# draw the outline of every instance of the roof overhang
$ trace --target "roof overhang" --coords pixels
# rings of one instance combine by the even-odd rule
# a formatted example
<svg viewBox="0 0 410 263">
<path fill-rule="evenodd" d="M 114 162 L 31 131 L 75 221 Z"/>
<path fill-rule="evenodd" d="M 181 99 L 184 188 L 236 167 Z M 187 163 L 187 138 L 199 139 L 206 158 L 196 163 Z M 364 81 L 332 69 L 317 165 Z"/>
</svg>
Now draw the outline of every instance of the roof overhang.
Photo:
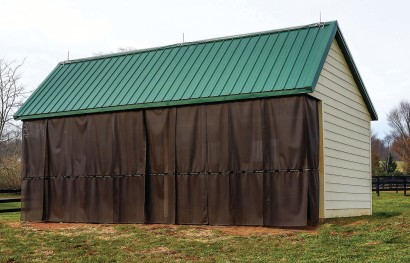
<svg viewBox="0 0 410 263">
<path fill-rule="evenodd" d="M 66 112 L 62 112 L 50 113 L 35 115 L 27 115 L 15 118 L 18 120 L 28 120 L 44 118 L 64 117 L 68 116 L 90 114 L 95 114 L 108 112 L 121 111 L 144 109 L 153 108 L 159 108 L 175 106 L 182 106 L 196 104 L 216 103 L 221 102 L 234 101 L 254 99 L 258 99 L 282 96 L 293 96 L 307 94 L 312 91 L 311 87 L 306 87 L 305 89 L 289 90 L 285 90 L 265 92 L 242 94 L 226 96 L 211 97 L 194 99 L 186 100 L 170 101 L 154 103 L 146 103 L 126 105 L 122 106 L 108 107 L 88 109 Z"/>
<path fill-rule="evenodd" d="M 336 20 L 336 28 L 334 37 L 338 43 L 345 58 L 351 72 L 360 92 L 369 112 L 370 116 L 373 121 L 378 120 L 377 113 L 372 103 L 369 95 L 366 89 L 363 81 L 360 75 L 352 56 L 337 22 Z M 329 44 L 328 50 L 330 49 L 331 41 Z"/>
</svg>

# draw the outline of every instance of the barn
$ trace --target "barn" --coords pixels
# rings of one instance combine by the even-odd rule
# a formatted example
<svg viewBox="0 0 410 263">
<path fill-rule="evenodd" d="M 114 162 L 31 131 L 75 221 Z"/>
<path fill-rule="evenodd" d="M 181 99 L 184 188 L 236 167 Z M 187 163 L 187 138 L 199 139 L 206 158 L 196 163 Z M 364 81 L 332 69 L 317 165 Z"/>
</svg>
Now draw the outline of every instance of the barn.
<svg viewBox="0 0 410 263">
<path fill-rule="evenodd" d="M 261 32 L 60 62 L 16 113 L 14 118 L 23 122 L 22 220 L 54 222 L 203 224 L 219 225 L 305 226 L 317 224 L 321 218 L 367 215 L 372 214 L 370 143 L 370 125 L 377 115 L 337 23 L 334 21 L 291 28 Z"/>
</svg>

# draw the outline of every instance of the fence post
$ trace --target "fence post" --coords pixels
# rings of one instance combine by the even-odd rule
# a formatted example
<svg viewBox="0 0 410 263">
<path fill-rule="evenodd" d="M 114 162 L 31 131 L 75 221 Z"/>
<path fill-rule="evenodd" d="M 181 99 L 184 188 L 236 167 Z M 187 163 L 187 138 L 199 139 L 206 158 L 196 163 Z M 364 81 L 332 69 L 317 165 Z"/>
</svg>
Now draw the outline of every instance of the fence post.
<svg viewBox="0 0 410 263">
<path fill-rule="evenodd" d="M 404 176 L 404 194 L 406 197 L 406 193 L 407 187 L 406 182 L 407 176 Z"/>
<path fill-rule="evenodd" d="M 379 186 L 380 182 L 379 181 L 380 176 L 377 176 L 377 185 L 376 189 L 377 195 L 378 197 L 380 195 Z"/>
</svg>

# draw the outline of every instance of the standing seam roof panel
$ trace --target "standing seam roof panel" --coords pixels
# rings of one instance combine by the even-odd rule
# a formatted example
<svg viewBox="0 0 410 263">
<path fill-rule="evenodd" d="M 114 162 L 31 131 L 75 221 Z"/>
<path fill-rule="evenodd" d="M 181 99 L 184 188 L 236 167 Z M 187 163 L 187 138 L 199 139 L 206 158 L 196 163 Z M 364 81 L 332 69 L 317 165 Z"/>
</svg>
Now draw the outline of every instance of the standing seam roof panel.
<svg viewBox="0 0 410 263">
<path fill-rule="evenodd" d="M 263 86 L 262 87 L 264 91 L 270 90 L 273 89 L 277 90 L 281 90 L 284 88 L 281 86 L 276 86 L 276 84 L 282 72 L 289 57 L 292 52 L 292 49 L 296 42 L 297 37 L 300 31 L 298 30 L 296 31 L 297 30 L 289 32 L 289 33 L 281 51 L 276 60 L 274 65 Z"/>
<path fill-rule="evenodd" d="M 152 73 L 150 72 L 154 71 L 155 72 L 158 67 L 158 63 L 159 63 L 165 59 L 161 56 L 163 56 L 165 52 L 165 50 L 161 50 L 158 52 L 154 52 L 154 55 L 147 65 L 148 66 L 144 68 L 139 77 L 142 79 L 137 79 L 136 81 L 133 85 L 135 88 L 135 90 L 128 98 L 124 97 L 124 105 L 127 105 L 132 104 L 133 97 L 140 98 L 141 94 L 145 92 L 146 86 L 143 84 L 149 82 L 152 77 Z M 168 49 L 168 56 L 169 54 L 170 53 Z M 157 54 L 161 54 L 157 56 L 156 57 Z"/>
<path fill-rule="evenodd" d="M 213 42 L 212 45 L 210 45 L 200 44 L 201 48 L 201 52 L 200 53 L 196 59 L 196 63 L 193 64 L 186 76 L 184 80 L 181 84 L 175 96 L 179 96 L 184 98 L 186 99 L 190 99 L 193 91 L 194 90 L 190 89 L 190 85 L 197 74 L 199 69 L 201 68 L 214 46 Z M 156 96 L 155 100 L 158 101 Z"/>
<path fill-rule="evenodd" d="M 30 97 L 31 99 L 32 100 L 27 100 L 26 103 L 23 104 L 19 110 L 23 114 L 27 113 L 26 112 L 26 110 L 30 110 L 30 106 L 34 103 L 36 103 L 37 98 L 41 97 L 41 93 L 45 93 L 46 88 L 45 88 L 49 83 L 53 81 L 53 80 L 60 72 L 62 68 L 57 65 L 55 68 L 40 85 L 33 93 Z"/>
<path fill-rule="evenodd" d="M 231 92 L 234 87 L 235 83 L 243 69 L 250 56 L 260 39 L 260 36 L 258 37 L 248 38 L 246 43 L 242 51 L 237 53 L 238 57 L 235 58 L 236 61 L 234 65 L 231 66 L 234 68 L 230 68 L 229 71 L 224 74 L 224 77 L 220 79 L 219 84 L 215 86 L 216 93 L 215 91 L 216 96 L 220 95 L 222 96 L 231 94 Z"/>
<path fill-rule="evenodd" d="M 276 64 L 276 62 L 286 41 L 289 34 L 289 32 L 285 32 L 283 33 L 278 35 L 278 38 L 273 47 L 269 57 L 267 59 L 259 74 L 255 79 L 255 83 L 253 85 L 252 92 L 260 92 L 265 90 L 263 88 L 268 78 Z"/>
<path fill-rule="evenodd" d="M 79 69 L 80 69 L 85 65 L 83 64 L 75 64 L 73 65 L 67 65 L 68 68 L 69 66 L 69 74 L 63 78 L 62 82 L 58 83 L 58 85 L 55 85 L 53 92 L 48 96 L 44 102 L 45 108 L 40 112 L 43 113 L 50 112 L 50 109 L 60 101 L 58 100 L 64 92 L 67 92 L 66 87 L 68 87 L 68 85 L 73 79 L 74 78 L 70 78 L 70 73 L 75 76 Z"/>
<path fill-rule="evenodd" d="M 233 55 L 238 47 L 240 43 L 242 40 L 242 38 L 229 42 L 228 45 L 229 45 L 224 52 L 223 56 L 220 58 L 218 63 L 210 75 L 208 79 L 204 78 L 203 81 L 202 87 L 198 85 L 197 89 L 202 91 L 199 97 L 206 97 L 210 96 L 213 91 L 215 87 L 215 85 L 222 75 L 225 69 L 231 60 Z M 209 89 L 204 89 L 204 87 L 209 87 Z"/>
<path fill-rule="evenodd" d="M 223 69 L 221 69 L 221 71 L 219 75 L 219 78 L 217 78 L 209 95 L 210 96 L 212 97 L 221 95 L 221 91 L 222 92 L 224 88 L 227 88 L 226 84 L 227 80 L 233 72 L 237 69 L 237 65 L 239 61 L 247 47 L 249 43 L 249 38 L 243 38 L 238 44 L 235 50 L 230 57 L 230 59 Z"/>
<path fill-rule="evenodd" d="M 145 98 L 144 99 L 153 91 L 150 89 L 150 84 L 154 81 L 156 77 L 160 75 L 161 70 L 164 66 L 164 65 L 170 56 L 172 52 L 172 48 L 164 51 L 165 55 L 160 57 L 157 62 L 156 64 L 148 74 L 149 77 L 146 78 L 144 82 L 140 83 L 144 88 L 142 93 L 137 96 L 136 95 L 132 96 L 127 104 L 133 104 L 137 103 L 137 100 L 141 98 Z M 142 101 L 139 103 L 143 103 Z"/>
<path fill-rule="evenodd" d="M 174 77 L 175 71 L 176 69 L 177 71 L 177 65 L 181 65 L 182 64 L 181 60 L 182 62 L 186 56 L 186 54 L 189 50 L 188 47 L 184 47 L 184 48 L 179 49 L 176 55 L 176 59 L 174 59 L 178 62 L 170 66 L 172 69 L 171 73 L 167 79 L 169 80 L 165 83 L 167 83 L 175 80 L 175 75 Z M 130 104 L 137 103 L 136 100 L 140 99 L 139 103 L 143 103 L 146 98 L 143 95 L 146 90 L 145 88 L 142 94 L 134 94 L 136 95 L 132 96 L 132 100 L 127 103 Z M 166 92 L 167 88 L 162 87 L 161 91 L 164 92 Z M 151 91 L 146 91 L 148 92 L 147 95 Z"/>
<path fill-rule="evenodd" d="M 120 80 L 127 71 L 127 68 L 129 68 L 128 64 L 131 62 L 132 57 L 128 56 L 130 57 L 125 57 L 125 58 L 118 66 L 113 75 L 115 77 L 108 79 L 108 81 L 101 88 L 101 96 L 97 101 L 97 102 L 94 107 L 99 107 L 110 106 L 106 104 L 105 104 L 108 98 L 109 100 L 110 96 L 112 96 L 114 89 Z"/>
<path fill-rule="evenodd" d="M 229 93 L 226 94 L 226 95 L 230 93 L 237 93 L 241 94 L 242 92 L 243 85 L 240 85 L 240 83 L 245 83 L 255 65 L 260 57 L 261 54 L 267 43 L 270 36 L 268 35 L 263 35 L 259 37 L 257 42 L 250 53 L 249 53 L 245 63 L 240 71 L 237 71 L 238 75 L 232 76 L 231 75 L 232 87 Z"/>
<path fill-rule="evenodd" d="M 141 62 L 136 68 L 134 72 L 127 81 L 114 99 L 113 101 L 114 105 L 126 105 L 125 101 L 127 93 L 131 92 L 135 92 L 136 88 L 135 82 L 137 81 L 141 74 L 144 70 L 149 64 L 153 58 L 155 54 L 152 52 L 146 52 L 141 55 L 143 58 Z"/>
<path fill-rule="evenodd" d="M 181 68 L 179 70 L 178 67 L 173 68 L 173 69 L 167 80 L 173 79 L 172 83 L 174 83 L 179 79 L 181 75 L 186 75 L 182 73 L 190 66 L 188 66 L 191 59 L 193 55 L 197 52 L 198 52 L 198 45 L 194 45 L 196 46 L 190 46 L 183 55 L 183 56 L 180 61 Z M 145 100 L 144 100 L 140 102 L 144 103 L 148 101 L 158 101 L 157 98 L 161 91 L 162 91 L 166 92 L 164 96 L 166 96 L 166 94 L 170 91 L 165 88 L 164 87 L 168 81 L 165 81 L 156 94 L 153 94 L 152 99 L 148 96 L 147 96 Z M 180 86 L 177 84 L 173 84 L 175 85 Z M 173 95 L 176 93 L 172 93 Z"/>
<path fill-rule="evenodd" d="M 63 68 L 59 71 L 57 73 L 50 82 L 40 88 L 42 88 L 41 97 L 40 95 L 36 98 L 35 102 L 30 105 L 31 108 L 28 107 L 29 110 L 33 112 L 42 113 L 42 107 L 46 106 L 45 105 L 45 101 L 53 94 L 55 89 L 59 87 L 60 78 L 64 79 L 65 75 L 66 77 L 72 69 L 74 67 L 69 67 L 68 65 L 64 68 Z M 30 100 L 26 102 L 30 103 Z"/>
<path fill-rule="evenodd" d="M 294 45 L 292 49 L 293 51 L 289 53 L 289 55 L 284 64 L 283 68 L 274 85 L 285 87 L 282 89 L 292 89 L 296 88 L 292 86 L 286 86 L 288 79 L 297 79 L 299 76 L 295 70 L 293 68 L 302 62 L 298 62 L 298 60 L 300 53 L 305 45 L 306 37 L 307 39 L 309 29 L 306 30 L 300 30 L 293 45 Z"/>
<path fill-rule="evenodd" d="M 299 63 L 295 63 L 295 65 L 292 70 L 296 76 L 292 78 L 289 76 L 285 85 L 285 87 L 292 87 L 296 88 L 297 87 L 297 83 L 301 76 L 303 72 L 303 70 L 306 64 L 307 58 L 308 58 L 313 46 L 315 40 L 319 32 L 319 28 L 311 28 L 303 45 L 298 58 Z"/>
<path fill-rule="evenodd" d="M 90 87 L 97 78 L 100 75 L 104 72 L 106 68 L 110 61 L 102 60 L 100 62 L 93 66 L 96 68 L 93 74 L 89 74 L 89 77 L 87 81 L 87 85 L 85 85 L 86 88 L 84 93 L 81 97 L 77 98 L 77 100 L 73 108 L 76 109 L 81 109 L 82 105 L 84 104 L 85 100 L 87 100 L 89 96 L 93 91 Z"/>
<path fill-rule="evenodd" d="M 123 91 L 131 80 L 136 75 L 139 68 L 144 62 L 147 57 L 148 57 L 148 53 L 146 52 L 138 56 L 133 56 L 133 61 L 132 59 L 131 65 L 124 73 L 117 84 L 113 88 L 113 90 L 111 96 L 107 98 L 107 101 L 105 101 L 104 105 L 110 106 L 112 101 L 116 104 L 120 103 L 119 102 L 118 98 Z M 111 103 L 109 99 L 113 100 L 111 101 Z"/>
<path fill-rule="evenodd" d="M 65 109 L 75 95 L 78 94 L 82 87 L 81 82 L 82 84 L 83 80 L 90 74 L 86 74 L 94 67 L 95 61 L 89 61 L 91 62 L 84 63 L 85 67 L 82 71 L 81 73 L 67 90 L 70 90 L 70 92 L 65 92 L 64 96 L 66 96 L 62 100 L 62 102 L 58 107 L 57 111 L 65 110 Z"/>
<path fill-rule="evenodd" d="M 155 93 L 155 96 L 160 92 L 164 84 L 169 77 L 172 73 L 174 69 L 172 66 L 172 63 L 175 57 L 177 57 L 178 53 L 179 53 L 180 49 L 172 49 L 171 52 L 170 56 L 168 56 L 166 60 L 163 64 L 161 69 L 161 73 L 156 74 L 155 78 L 150 83 L 147 87 L 146 90 L 148 90 L 150 95 L 146 97 L 152 96 L 153 93 Z M 151 100 L 154 101 L 156 100 Z"/>
<path fill-rule="evenodd" d="M 82 94 L 84 87 L 88 80 L 94 73 L 97 67 L 95 66 L 102 62 L 100 61 L 90 61 L 87 65 L 86 69 L 90 68 L 89 69 L 88 72 L 85 72 L 89 74 L 82 74 L 80 75 L 79 80 L 74 89 L 61 104 L 58 110 L 66 111 L 68 110 L 72 110 L 75 102 L 73 102 L 73 101 L 83 97 Z M 82 75 L 83 77 L 80 76 Z"/>
<path fill-rule="evenodd" d="M 185 53 L 183 58 L 181 59 L 181 63 L 175 67 L 175 69 L 173 72 L 174 76 L 174 80 L 170 82 L 170 85 L 168 89 L 167 88 L 163 89 L 166 90 L 164 97 L 165 100 L 173 100 L 174 95 L 175 96 L 178 89 L 183 80 L 184 80 L 187 68 L 187 64 L 190 60 L 192 56 L 197 48 L 197 45 L 193 45 L 195 46 L 190 46 L 186 53 Z M 177 101 L 181 98 L 176 98 Z M 148 100 L 144 100 L 145 103 Z"/>
<path fill-rule="evenodd" d="M 192 74 L 191 71 L 195 69 L 195 64 L 202 64 L 201 58 L 203 60 L 204 58 L 200 55 L 204 52 L 205 45 L 197 45 L 187 61 L 184 68 L 181 72 L 180 76 L 182 76 L 180 79 L 179 83 L 174 83 L 174 86 L 178 88 L 177 89 L 174 93 L 172 99 L 178 98 L 180 99 L 184 99 L 185 91 L 183 87 L 184 82 L 185 82 L 189 79 Z M 157 99 L 157 95 L 153 100 L 154 101 L 162 101 L 158 99 Z"/>
<path fill-rule="evenodd" d="M 274 34 L 276 35 L 269 35 L 267 42 L 264 47 L 260 54 L 259 54 L 254 66 L 253 66 L 251 71 L 243 84 L 241 89 L 241 93 L 249 93 L 254 91 L 255 84 L 259 77 L 268 60 L 271 56 L 272 52 L 277 41 L 279 36 L 279 34 Z"/>
<path fill-rule="evenodd" d="M 153 55 L 149 62 L 147 64 L 142 70 L 132 85 L 132 87 L 136 87 L 135 88 L 133 92 L 128 94 L 126 93 L 121 100 L 122 101 L 121 103 L 122 105 L 126 105 L 130 103 L 131 98 L 136 94 L 137 95 L 141 94 L 144 90 L 145 87 L 141 86 L 141 85 L 146 79 L 150 74 L 151 69 L 153 69 L 158 61 L 160 61 L 161 58 L 164 53 L 164 50 L 159 50 L 158 52 L 154 52 L 150 51 Z"/>
<path fill-rule="evenodd" d="M 96 76 L 95 81 L 90 84 L 89 89 L 92 91 L 87 95 L 89 96 L 84 97 L 82 102 L 80 106 L 80 109 L 87 108 L 89 108 L 98 94 L 100 94 L 101 90 L 100 91 L 101 83 L 106 79 L 110 72 L 112 72 L 113 66 L 117 64 L 120 59 L 123 59 L 120 57 L 115 58 L 117 59 L 113 59 L 109 61 L 110 62 L 106 64 L 101 73 Z"/>
<path fill-rule="evenodd" d="M 216 66 L 218 64 L 212 62 L 219 58 L 216 56 L 221 52 L 221 48 L 225 45 L 226 45 L 226 42 L 220 41 L 222 42 L 217 42 L 213 44 L 213 49 L 209 53 L 213 55 L 209 55 L 205 60 L 203 64 L 202 62 L 203 67 L 198 70 L 197 74 L 196 74 L 191 82 L 191 88 L 192 92 L 191 97 L 192 99 L 199 98 L 200 94 L 203 91 L 198 88 L 199 82 L 200 84 L 202 80 L 210 70 L 210 67 Z"/>
<path fill-rule="evenodd" d="M 57 94 L 56 98 L 58 98 L 57 101 L 64 101 L 60 105 L 56 103 L 52 104 L 49 110 L 48 108 L 47 111 L 58 111 L 60 107 L 62 107 L 64 103 L 70 95 L 75 93 L 75 89 L 76 83 L 80 82 L 82 80 L 81 78 L 82 74 L 81 74 L 76 78 L 72 78 L 73 81 L 72 81 L 69 86 L 68 84 L 66 85 L 67 87 L 64 93 Z M 80 72 L 84 70 L 81 68 L 76 69 Z"/>
<path fill-rule="evenodd" d="M 213 89 L 213 85 L 209 84 L 212 80 L 212 78 L 217 78 L 215 73 L 217 73 L 219 67 L 224 67 L 222 66 L 223 61 L 227 54 L 227 53 L 231 48 L 230 48 L 234 42 L 235 41 L 223 41 L 218 51 L 215 55 L 216 60 L 212 60 L 213 63 L 209 65 L 200 80 L 194 89 L 199 92 L 195 95 L 196 98 L 200 98 L 204 96 L 203 94 L 207 86 Z M 236 47 L 235 44 L 233 49 L 232 47 L 232 52 L 233 52 Z M 207 92 L 212 92 L 212 89 Z M 228 61 L 225 62 L 228 63 Z"/>
<path fill-rule="evenodd" d="M 328 27 L 324 27 L 319 30 L 322 30 L 321 34 L 318 34 L 318 37 L 316 38 L 315 45 L 316 48 L 310 54 L 306 61 L 306 66 L 313 65 L 319 65 L 320 68 L 320 61 L 324 62 L 325 56 L 328 55 L 319 51 L 327 49 L 324 47 L 329 46 L 331 42 L 327 35 L 332 35 L 331 33 L 336 28 Z M 320 73 L 319 71 L 315 71 L 313 67 L 307 67 L 302 77 L 298 80 L 298 85 L 305 85 L 310 86 L 313 92 L 315 82 L 314 84 L 315 75 Z"/>
<path fill-rule="evenodd" d="M 176 69 L 176 68 L 175 64 L 178 63 L 184 58 L 185 54 L 188 50 L 187 48 L 183 49 L 175 49 L 176 52 L 175 57 L 173 60 L 174 63 L 173 63 L 170 65 L 168 70 L 169 70 L 165 78 L 161 81 L 161 85 L 159 85 L 159 89 L 156 95 L 155 96 L 156 101 L 158 97 L 159 96 L 164 96 L 163 94 L 167 91 L 165 87 L 166 83 L 170 82 L 171 81 L 176 78 L 173 75 Z M 136 98 L 138 99 L 142 96 L 140 96 Z M 175 60 L 176 61 L 178 62 L 175 63 Z"/>
<path fill-rule="evenodd" d="M 108 107 L 111 105 L 110 100 L 115 98 L 120 90 L 118 88 L 125 78 L 129 75 L 133 68 L 135 68 L 135 63 L 143 56 L 133 56 L 131 59 L 126 62 L 126 65 L 121 66 L 120 72 L 115 80 L 111 83 L 109 88 L 101 99 L 98 105 L 98 106 L 103 107 Z"/>
</svg>

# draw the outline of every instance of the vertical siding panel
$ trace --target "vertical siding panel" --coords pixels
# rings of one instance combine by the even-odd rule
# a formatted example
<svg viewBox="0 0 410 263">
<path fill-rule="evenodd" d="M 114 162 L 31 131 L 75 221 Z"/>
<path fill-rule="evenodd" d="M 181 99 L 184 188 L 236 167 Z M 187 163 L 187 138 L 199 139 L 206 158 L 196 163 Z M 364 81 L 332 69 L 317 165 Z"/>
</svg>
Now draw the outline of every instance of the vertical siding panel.
<svg viewBox="0 0 410 263">
<path fill-rule="evenodd" d="M 324 217 L 328 218 L 340 216 L 350 216 L 371 214 L 372 199 L 371 188 L 370 122 L 371 118 L 363 100 L 356 84 L 339 47 L 338 43 L 334 39 L 314 92 L 312 95 L 322 101 L 323 129 L 324 178 L 323 189 Z"/>
</svg>

